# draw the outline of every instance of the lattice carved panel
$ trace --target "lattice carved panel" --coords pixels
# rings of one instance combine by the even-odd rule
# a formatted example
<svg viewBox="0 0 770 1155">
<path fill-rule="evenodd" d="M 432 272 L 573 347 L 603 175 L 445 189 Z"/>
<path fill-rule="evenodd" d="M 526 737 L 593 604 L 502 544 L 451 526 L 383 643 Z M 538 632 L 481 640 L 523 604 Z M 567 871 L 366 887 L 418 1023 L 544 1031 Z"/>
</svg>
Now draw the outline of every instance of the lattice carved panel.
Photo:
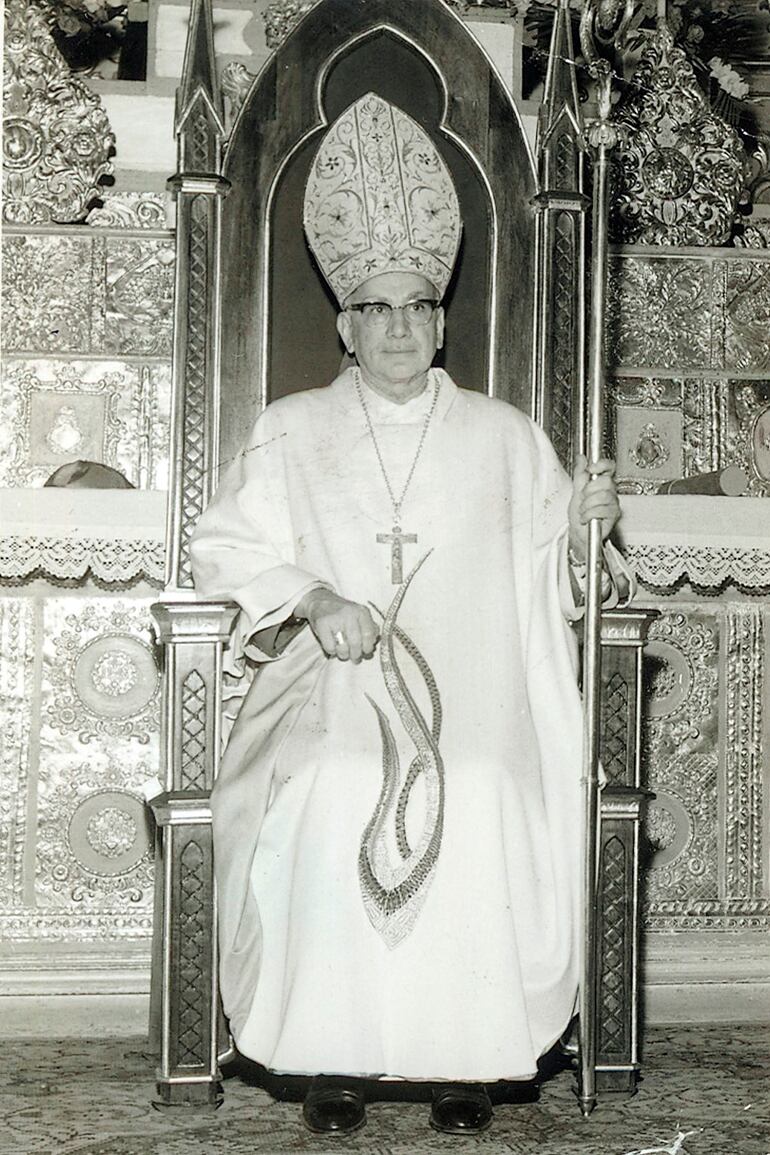
<svg viewBox="0 0 770 1155">
<path fill-rule="evenodd" d="M 601 855 L 601 878 L 602 924 L 600 980 L 599 1049 L 602 1056 L 626 1054 L 629 1046 L 628 1033 L 628 939 L 627 906 L 628 902 L 627 853 L 624 841 L 614 833 L 603 845 Z"/>
<path fill-rule="evenodd" d="M 207 688 L 203 678 L 197 669 L 192 669 L 183 680 L 181 690 L 181 789 L 198 790 L 206 790 L 206 748 L 208 713 Z"/>
<path fill-rule="evenodd" d="M 179 952 L 178 977 L 179 1018 L 177 1063 L 181 1066 L 193 1066 L 205 1064 L 209 1005 L 209 980 L 202 959 L 211 936 L 209 901 L 210 897 L 205 856 L 200 846 L 193 838 L 182 848 L 179 858 L 179 877 L 180 903 L 178 919 Z"/>
<path fill-rule="evenodd" d="M 181 497 L 181 521 L 179 567 L 179 586 L 192 586 L 192 574 L 189 557 L 189 541 L 205 504 L 208 482 L 206 474 L 207 384 L 209 341 L 207 312 L 209 301 L 211 217 L 212 207 L 203 195 L 193 197 L 190 208 L 189 277 L 187 304 L 187 345 L 186 349 Z"/>
<path fill-rule="evenodd" d="M 577 381 L 575 318 L 576 300 L 576 222 L 570 214 L 563 212 L 558 214 L 554 223 L 552 324 L 551 406 L 549 434 L 561 461 L 569 468 L 574 458 L 574 395 Z M 571 145 L 570 152 L 575 153 Z"/>
<path fill-rule="evenodd" d="M 170 382 L 170 367 L 162 364 L 144 365 L 115 361 L 86 362 L 82 361 L 12 360 L 3 364 L 3 411 L 0 415 L 0 486 L 39 486 L 61 465 L 79 459 L 98 461 L 120 470 L 131 483 L 139 488 L 162 489 L 168 486 Z"/>
<path fill-rule="evenodd" d="M 629 754 L 629 741 L 628 728 L 630 701 L 633 688 L 625 671 L 614 670 L 606 680 L 602 692 L 601 761 L 607 780 L 612 783 L 633 784 L 626 782 Z"/>
</svg>

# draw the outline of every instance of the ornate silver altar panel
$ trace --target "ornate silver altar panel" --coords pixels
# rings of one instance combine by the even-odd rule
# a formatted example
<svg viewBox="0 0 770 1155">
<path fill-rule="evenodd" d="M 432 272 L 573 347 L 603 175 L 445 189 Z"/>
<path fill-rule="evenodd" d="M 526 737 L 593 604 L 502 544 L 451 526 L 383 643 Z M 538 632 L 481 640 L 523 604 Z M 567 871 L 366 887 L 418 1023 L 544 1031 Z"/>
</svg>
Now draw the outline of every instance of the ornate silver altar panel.
<svg viewBox="0 0 770 1155">
<path fill-rule="evenodd" d="M 770 920 L 762 851 L 762 728 L 764 685 L 764 641 L 768 612 L 746 605 L 707 606 L 687 603 L 667 611 L 652 625 L 647 649 L 648 699 L 644 726 L 643 767 L 647 784 L 657 795 L 648 810 L 646 830 L 652 854 L 645 895 L 646 922 L 649 929 L 727 930 L 767 926 Z"/>
<path fill-rule="evenodd" d="M 141 745 L 149 746 L 151 734 L 158 734 L 159 675 L 145 605 L 116 601 L 107 604 L 82 603 L 67 606 L 65 602 L 53 603 L 44 618 L 42 734 L 51 744 L 62 745 L 47 732 L 54 729 L 62 736 L 75 733 L 79 745 L 90 745 L 101 738 L 134 739 Z M 62 619 L 61 614 L 64 608 L 71 610 Z"/>
<path fill-rule="evenodd" d="M 72 222 L 82 220 L 99 192 L 101 179 L 113 170 L 109 159 L 116 142 L 99 97 L 72 74 L 52 38 L 43 5 L 35 0 L 6 0 L 4 53 L 3 220 L 18 223 Z"/>
<path fill-rule="evenodd" d="M 740 465 L 746 473 L 745 497 L 762 497 L 770 494 L 770 453 L 767 434 L 770 429 L 770 384 L 764 381 L 695 377 L 680 379 L 656 377 L 618 377 L 612 382 L 610 402 L 611 416 L 610 431 L 611 449 L 618 463 L 617 476 L 622 493 L 654 493 L 662 481 L 708 473 L 733 465 Z"/>
<path fill-rule="evenodd" d="M 61 586 L 92 577 L 123 589 L 147 578 L 159 585 L 163 575 L 163 494 L 168 479 L 171 323 L 175 252 L 164 197 L 153 193 L 105 191 L 101 185 L 115 141 L 99 98 L 72 75 L 52 42 L 41 3 L 11 0 L 6 4 L 3 274 L 3 408 L 0 417 L 0 487 L 4 489 L 0 549 L 0 575 L 15 586 L 0 602 L 0 679 L 4 693 L 2 780 L 3 831 L 0 895 L 0 952 L 12 991 L 61 990 L 75 972 L 87 989 L 136 990 L 145 980 L 152 911 L 152 832 L 140 786 L 158 773 L 160 689 L 147 597 L 106 597 L 83 583 L 76 596 L 61 596 Z M 56 468 L 77 459 L 95 459 L 120 470 L 142 492 L 41 489 Z M 57 973 L 57 960 L 65 955 L 70 978 Z M 108 511 L 91 495 L 111 493 Z"/>
<path fill-rule="evenodd" d="M 7 359 L 2 367 L 4 403 L 0 424 L 0 486 L 40 486 L 60 465 L 79 459 L 98 461 L 120 470 L 134 486 L 162 490 L 168 484 L 170 371 L 166 364 L 106 361 Z"/>
<path fill-rule="evenodd" d="M 701 254 L 672 250 L 630 249 L 615 250 L 610 262 L 610 278 L 608 296 L 608 364 L 629 374 L 636 370 L 666 375 L 666 370 L 689 375 L 707 370 L 742 377 L 766 375 L 770 365 L 770 253 L 755 253 L 749 259 L 743 250 L 707 249 Z"/>
<path fill-rule="evenodd" d="M 619 103 L 614 118 L 620 132 L 615 192 L 610 229 L 615 240 L 633 244 L 722 245 L 730 240 L 739 196 L 742 191 L 747 160 L 738 134 L 713 112 L 683 48 L 675 47 L 672 32 L 661 22 L 644 50 L 626 94 Z"/>
<path fill-rule="evenodd" d="M 4 304 L 7 319 L 4 326 L 3 345 L 6 354 L 101 356 L 120 358 L 127 355 L 166 359 L 170 358 L 174 267 L 174 244 L 169 235 L 136 237 L 105 228 L 28 234 L 7 230 L 3 238 Z"/>
<path fill-rule="evenodd" d="M 160 230 L 173 227 L 174 206 L 173 201 L 168 194 L 148 191 L 118 191 L 106 190 L 101 193 L 100 204 L 89 212 L 85 223 L 97 228 L 141 229 Z"/>
<path fill-rule="evenodd" d="M 159 673 L 154 655 L 147 599 L 30 596 L 0 599 L 0 682 L 10 707 L 3 737 L 11 757 L 3 762 L 2 794 L 9 835 L 2 845 L 1 936 L 17 950 L 22 943 L 67 942 L 86 955 L 89 943 L 149 941 L 153 890 L 152 835 L 142 791 L 143 784 L 157 773 L 159 725 Z M 29 965 L 43 971 L 49 964 L 42 950 Z"/>
</svg>

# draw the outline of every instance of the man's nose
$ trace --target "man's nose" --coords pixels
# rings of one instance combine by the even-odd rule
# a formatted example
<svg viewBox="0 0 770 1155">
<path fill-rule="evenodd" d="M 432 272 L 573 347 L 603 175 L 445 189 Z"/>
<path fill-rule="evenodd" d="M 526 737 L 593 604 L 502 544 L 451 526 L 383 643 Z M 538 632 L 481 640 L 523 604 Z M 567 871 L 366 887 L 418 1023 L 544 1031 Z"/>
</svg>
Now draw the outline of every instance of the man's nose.
<svg viewBox="0 0 770 1155">
<path fill-rule="evenodd" d="M 403 308 L 392 307 L 388 324 L 388 331 L 391 336 L 400 337 L 404 335 L 409 331 L 409 327 L 405 317 Z"/>
</svg>

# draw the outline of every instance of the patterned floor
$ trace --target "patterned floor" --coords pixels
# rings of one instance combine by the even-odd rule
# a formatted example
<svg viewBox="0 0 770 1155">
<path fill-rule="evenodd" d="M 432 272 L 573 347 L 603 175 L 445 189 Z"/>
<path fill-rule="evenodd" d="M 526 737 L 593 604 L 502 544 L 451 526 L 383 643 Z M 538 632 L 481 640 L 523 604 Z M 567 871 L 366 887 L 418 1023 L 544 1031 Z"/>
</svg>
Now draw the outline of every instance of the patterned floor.
<svg viewBox="0 0 770 1155">
<path fill-rule="evenodd" d="M 770 1064 L 768 1058 L 769 1026 L 711 1027 L 656 1028 L 648 1034 L 643 1082 L 632 1099 L 605 1098 L 589 1120 L 582 1120 L 573 1095 L 571 1072 L 564 1070 L 545 1080 L 535 1102 L 497 1104 L 492 1129 L 476 1139 L 444 1137 L 428 1129 L 426 1103 L 378 1101 L 368 1105 L 368 1126 L 354 1136 L 334 1141 L 314 1138 L 302 1128 L 297 1102 L 278 1101 L 256 1086 L 250 1070 L 232 1070 L 225 1081 L 225 1101 L 219 1110 L 153 1109 L 152 1065 L 138 1040 L 4 1043 L 9 1074 L 0 1093 L 0 1152 L 4 1155 L 275 1155 L 286 1152 L 361 1153 L 368 1155 L 428 1155 L 437 1152 L 535 1153 L 551 1155 L 770 1155 Z"/>
</svg>

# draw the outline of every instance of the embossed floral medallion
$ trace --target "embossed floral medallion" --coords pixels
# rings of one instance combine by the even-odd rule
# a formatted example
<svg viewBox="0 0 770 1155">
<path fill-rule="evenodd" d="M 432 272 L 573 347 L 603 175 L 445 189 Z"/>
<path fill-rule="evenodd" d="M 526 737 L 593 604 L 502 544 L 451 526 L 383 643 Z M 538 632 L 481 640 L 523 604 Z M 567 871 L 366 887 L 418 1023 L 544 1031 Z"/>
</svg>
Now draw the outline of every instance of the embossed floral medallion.
<svg viewBox="0 0 770 1155">
<path fill-rule="evenodd" d="M 158 686 L 159 673 L 153 654 L 147 645 L 133 637 L 113 634 L 93 640 L 78 653 L 73 668 L 73 681 L 76 692 L 82 704 L 96 716 L 111 718 L 128 718 L 138 715 L 155 698 Z"/>
<path fill-rule="evenodd" d="M 134 739 L 145 746 L 157 732 L 160 677 L 152 647 L 149 615 L 145 607 L 102 602 L 83 606 L 79 611 L 67 613 L 47 641 L 49 657 L 45 666 L 46 687 L 51 686 L 43 704 L 47 725 L 62 733 L 75 733 L 82 744 L 98 743 L 107 738 Z"/>
<path fill-rule="evenodd" d="M 128 768 L 101 756 L 86 763 L 66 758 L 44 769 L 35 845 L 35 888 L 37 905 L 47 912 L 86 909 L 94 926 L 100 915 L 116 932 L 148 933 L 153 889 L 152 820 L 138 785 L 152 773 L 150 763 L 139 761 Z M 89 931 L 87 920 L 81 927 L 87 938 Z"/>
<path fill-rule="evenodd" d="M 72 853 L 82 867 L 90 873 L 105 877 L 111 877 L 131 872 L 149 854 L 151 845 L 147 809 L 142 799 L 124 789 L 92 792 L 80 801 L 70 817 L 68 837 Z"/>
</svg>

